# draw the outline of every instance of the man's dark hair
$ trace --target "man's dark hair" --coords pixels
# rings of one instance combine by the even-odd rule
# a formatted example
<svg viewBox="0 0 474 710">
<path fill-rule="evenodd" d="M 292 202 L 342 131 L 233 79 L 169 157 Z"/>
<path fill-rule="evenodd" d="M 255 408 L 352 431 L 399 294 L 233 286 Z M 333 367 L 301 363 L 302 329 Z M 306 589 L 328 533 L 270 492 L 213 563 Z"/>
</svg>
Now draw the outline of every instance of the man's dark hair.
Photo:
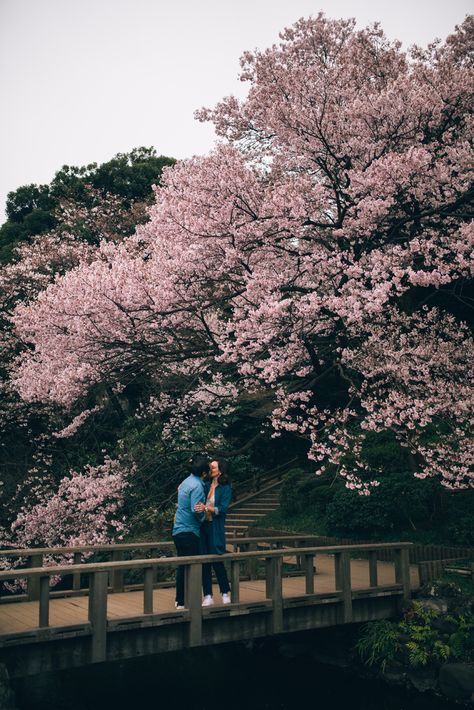
<svg viewBox="0 0 474 710">
<path fill-rule="evenodd" d="M 197 455 L 192 458 L 190 464 L 191 462 L 191 473 L 196 476 L 201 477 L 201 475 L 209 470 L 209 460 L 205 457 L 201 455 Z"/>
</svg>

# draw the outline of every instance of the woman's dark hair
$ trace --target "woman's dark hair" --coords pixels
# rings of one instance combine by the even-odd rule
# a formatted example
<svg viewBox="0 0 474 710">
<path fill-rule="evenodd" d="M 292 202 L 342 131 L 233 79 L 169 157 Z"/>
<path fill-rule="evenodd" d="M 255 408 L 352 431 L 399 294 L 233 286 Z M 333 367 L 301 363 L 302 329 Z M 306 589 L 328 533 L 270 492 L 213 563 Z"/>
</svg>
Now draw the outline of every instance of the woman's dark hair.
<svg viewBox="0 0 474 710">
<path fill-rule="evenodd" d="M 231 485 L 230 470 L 230 465 L 228 461 L 224 459 L 213 459 L 217 461 L 221 475 L 219 478 L 219 485 Z"/>
</svg>

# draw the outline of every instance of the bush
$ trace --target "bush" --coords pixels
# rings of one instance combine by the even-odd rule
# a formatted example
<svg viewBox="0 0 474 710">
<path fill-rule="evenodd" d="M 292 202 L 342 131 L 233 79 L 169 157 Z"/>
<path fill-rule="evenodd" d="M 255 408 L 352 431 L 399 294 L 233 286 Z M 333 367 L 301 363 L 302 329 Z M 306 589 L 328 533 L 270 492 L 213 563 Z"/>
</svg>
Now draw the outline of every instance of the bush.
<svg viewBox="0 0 474 710">
<path fill-rule="evenodd" d="M 364 664 L 371 666 L 376 665 L 384 672 L 387 661 L 396 661 L 412 667 L 438 666 L 451 658 L 456 660 L 471 661 L 474 656 L 474 614 L 466 609 L 463 613 L 442 614 L 438 611 L 426 607 L 415 601 L 400 623 L 382 621 L 370 622 L 364 626 L 355 648 Z"/>
<path fill-rule="evenodd" d="M 280 495 L 280 503 L 281 511 L 283 515 L 291 518 L 302 514 L 316 517 L 324 517 L 327 504 L 331 499 L 333 495 L 333 491 L 326 477 L 321 477 L 314 474 L 305 472 L 301 469 L 296 468 L 289 471 L 283 479 Z"/>
<path fill-rule="evenodd" d="M 356 645 L 356 649 L 362 661 L 369 666 L 378 666 L 384 672 L 387 662 L 394 661 L 399 650 L 399 632 L 396 624 L 387 620 L 381 620 L 368 623 L 363 627 L 361 636 Z"/>
</svg>

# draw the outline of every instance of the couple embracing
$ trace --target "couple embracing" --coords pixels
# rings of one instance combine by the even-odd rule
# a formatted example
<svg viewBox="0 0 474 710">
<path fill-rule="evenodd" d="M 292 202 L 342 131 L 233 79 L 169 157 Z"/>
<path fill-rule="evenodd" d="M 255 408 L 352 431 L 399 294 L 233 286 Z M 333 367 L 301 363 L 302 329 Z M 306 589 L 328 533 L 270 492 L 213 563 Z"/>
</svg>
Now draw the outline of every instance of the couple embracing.
<svg viewBox="0 0 474 710">
<path fill-rule="evenodd" d="M 195 456 L 191 462 L 191 474 L 178 486 L 178 503 L 172 533 L 178 556 L 206 554 L 221 555 L 226 552 L 225 533 L 225 518 L 232 494 L 228 472 L 228 463 L 222 459 L 210 460 L 202 456 Z M 203 564 L 202 582 L 204 599 L 201 605 L 208 606 L 214 604 L 212 593 L 212 566 L 215 572 L 224 605 L 230 603 L 230 588 L 225 567 L 221 561 L 213 564 Z M 176 609 L 184 609 L 184 569 L 181 565 L 177 570 L 176 583 Z"/>
</svg>

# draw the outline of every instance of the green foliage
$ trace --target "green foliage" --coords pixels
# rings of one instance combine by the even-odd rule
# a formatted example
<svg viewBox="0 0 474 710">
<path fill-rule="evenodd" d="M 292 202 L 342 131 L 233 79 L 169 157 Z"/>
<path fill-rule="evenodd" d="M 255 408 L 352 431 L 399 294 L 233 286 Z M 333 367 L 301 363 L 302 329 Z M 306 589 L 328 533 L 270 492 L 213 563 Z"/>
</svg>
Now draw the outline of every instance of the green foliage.
<svg viewBox="0 0 474 710">
<path fill-rule="evenodd" d="M 474 490 L 470 490 L 459 492 L 452 492 L 446 496 L 446 520 L 447 518 L 446 531 L 447 537 L 462 546 L 474 546 Z"/>
<path fill-rule="evenodd" d="M 312 517 L 319 518 L 324 514 L 326 506 L 334 494 L 333 490 L 327 477 L 321 477 L 311 473 L 307 473 L 297 467 L 289 471 L 284 477 L 280 494 L 280 504 L 283 515 L 290 517 L 310 512 Z"/>
<path fill-rule="evenodd" d="M 174 164 L 176 160 L 163 156 L 157 156 L 153 148 L 140 147 L 127 154 L 119 153 L 111 160 L 98 167 L 93 174 L 91 182 L 93 186 L 106 192 L 112 192 L 128 199 L 139 200 L 145 199 L 149 196 L 151 185 L 159 183 L 163 168 Z"/>
<path fill-rule="evenodd" d="M 33 236 L 47 232 L 56 225 L 55 212 L 61 199 L 70 199 L 86 205 L 88 198 L 87 186 L 91 186 L 104 194 L 109 193 L 121 196 L 129 205 L 132 201 L 147 200 L 152 194 L 152 184 L 159 184 L 163 168 L 175 164 L 175 159 L 164 156 L 158 156 L 153 148 L 139 147 L 128 153 L 120 153 L 110 160 L 100 165 L 93 163 L 86 166 L 63 166 L 55 175 L 50 185 L 24 185 L 8 194 L 6 208 L 7 221 L 0 227 L 0 263 L 6 263 L 12 260 L 15 248 Z"/>
<path fill-rule="evenodd" d="M 387 663 L 395 660 L 400 647 L 398 630 L 396 624 L 387 620 L 380 620 L 364 625 L 361 635 L 356 645 L 356 650 L 364 663 L 369 666 L 379 666 L 383 672 Z"/>
<path fill-rule="evenodd" d="M 357 491 L 347 489 L 337 477 L 335 468 L 320 476 L 297 469 L 291 470 L 285 477 L 281 492 L 279 524 L 282 529 L 301 530 L 334 536 L 364 539 L 409 539 L 423 543 L 437 542 L 468 545 L 474 544 L 474 491 L 448 491 L 435 479 L 420 480 L 413 475 L 413 464 L 409 455 L 389 432 L 377 433 L 368 433 L 363 448 L 363 455 L 370 469 L 370 478 L 378 478 L 380 485 L 372 489 L 371 496 L 360 496 Z M 266 525 L 271 521 L 261 521 Z"/>
<path fill-rule="evenodd" d="M 16 190 L 8 193 L 6 204 L 6 213 L 8 218 L 11 222 L 22 223 L 26 216 L 37 210 L 45 212 L 49 212 L 55 207 L 55 201 L 50 194 L 50 190 L 48 185 L 39 185 L 31 184 L 20 187 Z"/>
<path fill-rule="evenodd" d="M 356 649 L 362 661 L 369 666 L 377 666 L 384 672 L 387 661 L 396 661 L 414 668 L 439 665 L 450 659 L 469 661 L 474 657 L 474 615 L 471 610 L 466 610 L 462 613 L 443 614 L 420 603 L 415 601 L 400 622 L 381 621 L 371 622 L 365 625 L 356 645 Z"/>
<path fill-rule="evenodd" d="M 450 657 L 452 650 L 449 644 L 440 638 L 438 630 L 432 624 L 441 615 L 438 611 L 426 608 L 414 601 L 413 607 L 405 616 L 404 620 L 399 625 L 400 634 L 405 635 L 403 646 L 410 665 L 414 667 L 444 662 Z"/>
</svg>

